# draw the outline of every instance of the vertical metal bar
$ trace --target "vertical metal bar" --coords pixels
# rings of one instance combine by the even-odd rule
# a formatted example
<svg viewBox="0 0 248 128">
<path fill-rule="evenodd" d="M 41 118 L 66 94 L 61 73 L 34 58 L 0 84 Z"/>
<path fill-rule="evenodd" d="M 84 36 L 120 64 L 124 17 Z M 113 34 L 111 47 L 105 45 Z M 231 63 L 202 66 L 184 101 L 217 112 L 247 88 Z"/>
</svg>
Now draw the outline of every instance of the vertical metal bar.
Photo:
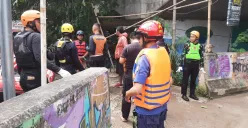
<svg viewBox="0 0 248 128">
<path fill-rule="evenodd" d="M 11 1 L 9 0 L 1 0 L 0 7 L 1 5 L 1 19 L 0 17 L 1 23 L 1 27 L 0 31 L 1 31 L 0 35 L 1 41 L 1 58 L 2 72 L 3 86 L 3 90 L 4 100 L 7 100 L 13 97 L 15 97 L 14 75 L 13 60 L 13 45 L 12 26 L 12 20 L 11 5 Z"/>
<path fill-rule="evenodd" d="M 174 6 L 173 9 L 173 28 L 172 41 L 172 48 L 175 49 L 176 37 L 176 8 L 178 7 Z M 177 1 L 178 0 L 173 0 L 173 5 L 176 5 Z"/>
<path fill-rule="evenodd" d="M 210 33 L 211 27 L 211 12 L 212 0 L 209 0 L 208 3 L 208 23 L 207 36 L 207 43 L 206 47 L 212 48 L 210 46 L 210 41 L 211 31 Z M 207 53 L 207 50 L 206 51 Z"/>
<path fill-rule="evenodd" d="M 40 0 L 40 4 L 41 20 L 41 85 L 43 86 L 47 84 L 46 72 L 47 70 L 47 48 L 46 50 L 47 45 L 46 30 L 46 0 Z"/>
</svg>

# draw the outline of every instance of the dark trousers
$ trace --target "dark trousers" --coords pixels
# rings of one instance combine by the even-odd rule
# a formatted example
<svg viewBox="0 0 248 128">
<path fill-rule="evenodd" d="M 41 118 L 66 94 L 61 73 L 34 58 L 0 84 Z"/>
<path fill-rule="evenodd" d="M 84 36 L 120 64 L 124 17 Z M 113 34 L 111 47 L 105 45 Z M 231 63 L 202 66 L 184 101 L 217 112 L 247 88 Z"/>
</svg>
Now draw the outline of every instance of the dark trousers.
<svg viewBox="0 0 248 128">
<path fill-rule="evenodd" d="M 117 61 L 116 66 L 116 72 L 119 76 L 123 76 L 124 72 L 123 65 L 119 63 L 119 59 L 116 59 L 116 63 Z"/>
<path fill-rule="evenodd" d="M 90 67 L 105 67 L 105 63 L 104 56 L 91 56 L 90 59 Z"/>
<path fill-rule="evenodd" d="M 76 74 L 77 73 L 76 70 L 75 66 L 71 64 L 67 64 L 69 65 L 61 65 L 61 69 L 62 68 L 72 74 Z"/>
<path fill-rule="evenodd" d="M 166 119 L 167 114 L 167 110 L 164 111 L 157 115 L 142 115 L 138 114 L 137 123 L 138 127 L 137 125 L 137 128 L 165 128 L 164 126 L 164 122 Z"/>
<path fill-rule="evenodd" d="M 189 80 L 189 76 L 191 78 L 190 83 L 190 95 L 194 95 L 195 94 L 196 84 L 196 79 L 198 75 L 199 71 L 199 62 L 197 61 L 188 61 L 190 62 L 186 62 L 184 66 L 183 73 L 183 83 L 181 88 L 181 92 L 183 95 L 187 95 L 187 89 Z"/>
<path fill-rule="evenodd" d="M 124 75 L 123 83 L 124 82 L 122 93 L 123 94 L 122 105 L 122 117 L 126 119 L 128 119 L 131 107 L 131 103 L 126 102 L 125 97 L 126 91 L 130 90 L 133 86 L 132 76 L 131 73 L 129 75 L 127 74 Z"/>
<path fill-rule="evenodd" d="M 22 69 L 22 71 L 20 73 L 20 84 L 24 92 L 26 92 L 39 87 L 41 86 L 41 69 L 27 69 L 29 70 Z"/>
</svg>

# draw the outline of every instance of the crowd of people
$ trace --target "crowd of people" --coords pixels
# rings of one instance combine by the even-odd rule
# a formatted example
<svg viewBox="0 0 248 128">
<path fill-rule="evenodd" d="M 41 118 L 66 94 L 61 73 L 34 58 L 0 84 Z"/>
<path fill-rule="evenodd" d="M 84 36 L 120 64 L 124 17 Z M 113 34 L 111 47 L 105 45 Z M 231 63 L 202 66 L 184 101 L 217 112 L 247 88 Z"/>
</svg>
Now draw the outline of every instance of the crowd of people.
<svg viewBox="0 0 248 128">
<path fill-rule="evenodd" d="M 164 128 L 164 123 L 167 113 L 167 106 L 171 93 L 170 89 L 173 82 L 171 64 L 169 55 L 170 51 L 163 39 L 164 29 L 158 21 L 151 20 L 144 23 L 130 35 L 131 44 L 127 44 L 127 35 L 120 26 L 116 31 L 119 38 L 116 48 L 115 57 L 119 62 L 116 70 L 120 77 L 120 81 L 115 85 L 118 87 L 123 85 L 122 94 L 123 98 L 121 111 L 122 111 L 121 119 L 123 122 L 127 122 L 131 108 L 131 100 L 133 100 L 135 107 L 132 115 L 137 116 L 137 128 Z M 183 79 L 181 88 L 182 100 L 189 101 L 187 94 L 187 88 L 189 81 L 189 76 L 191 80 L 190 87 L 190 93 L 189 97 L 195 100 L 199 100 L 197 96 L 195 95 L 196 81 L 199 71 L 199 66 L 201 71 L 205 72 L 203 68 L 203 46 L 199 43 L 200 33 L 197 31 L 191 31 L 189 41 L 185 43 L 184 51 L 181 57 L 181 62 L 177 71 L 178 72 L 183 71 Z"/>
<path fill-rule="evenodd" d="M 115 58 L 117 62 L 116 67 L 116 71 L 120 77 L 119 82 L 114 86 L 119 87 L 123 86 L 122 96 L 123 96 L 121 112 L 122 111 L 121 120 L 127 122 L 131 108 L 131 101 L 133 101 L 135 106 L 134 116 L 135 114 L 137 117 L 137 128 L 163 128 L 167 113 L 167 105 L 171 95 L 171 91 L 170 89 L 173 82 L 171 64 L 169 56 L 170 52 L 168 47 L 163 40 L 164 29 L 160 22 L 151 20 L 145 22 L 129 35 L 131 44 L 128 44 L 128 34 L 124 31 L 123 27 L 117 27 L 116 34 L 118 37 L 118 42 L 115 51 Z M 72 39 L 74 29 L 72 25 L 68 23 L 66 23 L 61 26 L 61 35 L 63 36 L 54 43 L 55 49 L 48 52 L 48 58 L 53 58 L 47 60 L 47 68 L 60 75 L 63 77 L 69 76 L 83 70 L 88 67 L 104 67 L 105 60 L 104 55 L 107 48 L 106 39 L 101 33 L 99 24 L 93 24 L 92 30 L 93 34 L 89 39 L 89 46 L 84 40 L 84 32 L 80 30 L 76 32 L 77 40 Z M 18 66 L 18 71 L 20 75 L 20 83 L 22 88 L 26 92 L 38 87 L 41 86 L 41 74 L 40 27 L 40 12 L 36 10 L 29 10 L 22 13 L 21 20 L 25 28 L 23 32 L 17 34 L 14 38 L 14 53 L 16 57 L 16 62 Z M 198 100 L 195 94 L 195 80 L 199 72 L 199 66 L 203 66 L 203 58 L 202 54 L 203 48 L 198 42 L 200 35 L 198 31 L 192 31 L 189 43 L 186 43 L 184 49 L 181 66 L 179 67 L 178 71 L 184 71 L 183 75 L 182 98 L 186 101 L 190 101 L 186 95 L 189 76 L 191 76 L 190 95 L 192 99 Z M 85 62 L 89 59 L 89 63 Z M 204 71 L 202 67 L 200 70 Z M 56 60 L 54 62 L 50 60 Z"/>
</svg>

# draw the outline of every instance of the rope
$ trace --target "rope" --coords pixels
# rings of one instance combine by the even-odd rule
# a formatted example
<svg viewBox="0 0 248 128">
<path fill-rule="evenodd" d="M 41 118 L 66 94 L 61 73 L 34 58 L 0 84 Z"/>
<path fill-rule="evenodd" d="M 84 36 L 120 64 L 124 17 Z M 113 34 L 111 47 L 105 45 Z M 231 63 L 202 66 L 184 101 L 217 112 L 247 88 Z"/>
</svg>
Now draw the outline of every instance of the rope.
<svg viewBox="0 0 248 128">
<path fill-rule="evenodd" d="M 134 26 L 147 20 L 165 11 L 171 8 L 173 8 L 173 7 L 186 1 L 187 0 L 183 0 L 177 3 L 162 10 L 161 10 L 158 12 L 142 20 L 138 22 L 133 24 L 134 25 L 129 26 L 123 30 L 126 30 Z M 115 35 L 116 34 L 113 34 L 107 37 L 105 38 L 109 38 Z"/>
<path fill-rule="evenodd" d="M 180 15 L 185 15 L 195 12 L 202 10 L 208 7 L 209 6 L 205 6 L 205 7 L 200 8 L 196 10 L 187 12 L 188 13 L 176 13 Z M 215 4 L 220 0 L 216 0 L 216 1 L 211 4 L 213 5 Z M 172 13 L 171 11 L 170 13 Z"/>
<path fill-rule="evenodd" d="M 157 11 L 150 12 L 144 13 L 132 14 L 117 16 L 97 16 L 100 18 L 116 18 L 127 17 L 131 16 L 144 15 L 157 13 L 163 10 L 159 10 Z M 203 3 L 208 2 L 208 0 L 203 0 L 205 1 L 202 1 L 190 4 L 182 6 L 175 8 L 178 9 L 185 8 L 185 7 L 197 5 Z M 170 9 L 168 10 L 172 10 L 174 9 Z"/>
</svg>

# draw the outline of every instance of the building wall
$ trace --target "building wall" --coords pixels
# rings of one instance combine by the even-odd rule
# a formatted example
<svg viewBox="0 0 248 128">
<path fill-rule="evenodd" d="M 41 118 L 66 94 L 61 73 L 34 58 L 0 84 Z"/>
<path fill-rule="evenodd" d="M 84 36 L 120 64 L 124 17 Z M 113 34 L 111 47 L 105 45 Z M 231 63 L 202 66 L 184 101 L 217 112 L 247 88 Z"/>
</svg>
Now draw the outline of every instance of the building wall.
<svg viewBox="0 0 248 128">
<path fill-rule="evenodd" d="M 118 0 L 119 2 L 119 7 L 116 8 L 117 11 L 122 15 L 132 14 L 141 13 L 145 13 L 154 11 L 158 10 L 161 6 L 169 1 L 170 0 Z M 136 16 L 130 17 L 125 17 L 128 19 L 137 19 L 146 17 L 148 15 L 144 15 L 140 16 Z"/>
<path fill-rule="evenodd" d="M 211 44 L 213 44 L 215 46 L 213 50 L 215 52 L 227 52 L 229 45 L 231 33 L 231 28 L 226 26 L 226 22 L 224 21 L 211 21 L 211 31 L 213 32 L 213 36 L 211 38 Z M 176 24 L 176 31 L 177 39 L 184 37 L 185 37 L 184 39 L 186 42 L 188 38 L 186 36 L 186 31 L 191 28 L 197 26 L 207 27 L 207 20 L 186 20 L 182 21 L 177 21 Z M 164 27 L 168 26 L 166 31 L 172 32 L 172 21 L 165 21 L 165 24 L 168 24 Z M 171 40 L 171 33 L 166 32 L 164 38 L 168 39 L 166 40 Z"/>
</svg>

